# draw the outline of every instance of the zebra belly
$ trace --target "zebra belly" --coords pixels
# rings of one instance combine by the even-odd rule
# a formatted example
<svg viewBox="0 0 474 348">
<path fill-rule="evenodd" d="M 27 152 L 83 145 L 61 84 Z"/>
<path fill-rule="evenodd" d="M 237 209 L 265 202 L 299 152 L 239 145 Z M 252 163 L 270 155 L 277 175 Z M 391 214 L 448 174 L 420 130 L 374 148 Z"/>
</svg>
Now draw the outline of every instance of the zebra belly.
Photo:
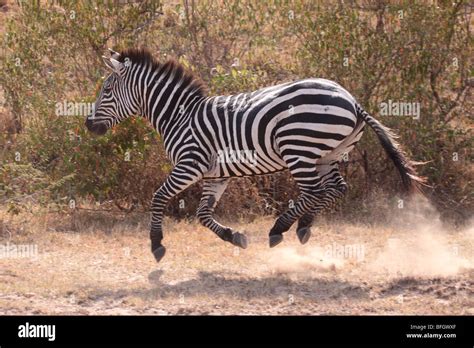
<svg viewBox="0 0 474 348">
<path fill-rule="evenodd" d="M 275 161 L 266 156 L 263 156 L 260 152 L 255 149 L 240 149 L 238 150 L 227 148 L 225 149 L 218 150 L 211 160 L 210 170 L 203 176 L 206 178 L 244 177 L 270 174 L 282 171 L 287 169 L 286 165 L 279 155 L 274 152 L 272 158 L 278 158 L 278 161 Z"/>
<path fill-rule="evenodd" d="M 270 175 L 288 170 L 289 169 L 285 166 L 278 170 L 265 172 L 247 174 L 242 172 L 236 173 L 230 173 L 227 175 L 220 175 L 219 172 L 215 171 L 211 171 L 207 173 L 203 176 L 203 178 L 208 179 L 227 178 L 238 177 L 244 177 L 263 176 Z"/>
</svg>

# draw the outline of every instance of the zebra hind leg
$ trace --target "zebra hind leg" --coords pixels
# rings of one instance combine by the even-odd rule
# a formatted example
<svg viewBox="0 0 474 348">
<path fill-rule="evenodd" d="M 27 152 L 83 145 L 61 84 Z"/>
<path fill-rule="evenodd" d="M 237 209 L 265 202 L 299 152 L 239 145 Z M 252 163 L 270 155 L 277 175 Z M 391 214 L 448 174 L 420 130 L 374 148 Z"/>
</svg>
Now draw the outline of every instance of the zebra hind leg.
<svg viewBox="0 0 474 348">
<path fill-rule="evenodd" d="M 315 206 L 323 190 L 321 186 L 321 179 L 316 167 L 312 163 L 313 159 L 308 159 L 304 160 L 298 159 L 288 166 L 293 177 L 297 183 L 300 191 L 300 194 L 294 206 L 279 216 L 269 234 L 269 244 L 271 248 L 282 242 L 283 238 L 283 233 L 289 230 L 293 223 L 307 213 Z M 307 241 L 309 235 L 307 236 L 302 236 L 303 241 Z"/>
<path fill-rule="evenodd" d="M 279 216 L 271 230 L 269 234 L 269 244 L 271 248 L 277 245 L 284 239 L 282 234 L 290 229 L 294 222 L 309 211 L 310 207 L 314 205 L 318 198 L 319 192 L 317 189 L 306 189 L 303 191 L 300 186 L 301 193 L 298 199 L 293 207 L 289 209 Z M 309 238 L 309 234 L 308 236 L 303 238 L 305 239 Z"/>
<path fill-rule="evenodd" d="M 347 185 L 338 171 L 331 179 L 331 180 L 325 183 L 324 188 L 324 193 L 320 196 L 316 206 L 302 216 L 298 221 L 297 230 L 296 232 L 301 244 L 305 244 L 311 235 L 311 227 L 313 224 L 315 216 L 325 210 L 334 207 L 338 200 L 342 198 L 347 190 Z"/>
<path fill-rule="evenodd" d="M 230 179 L 222 179 L 204 180 L 203 193 L 197 212 L 197 216 L 201 224 L 211 230 L 223 240 L 229 242 L 234 245 L 244 249 L 247 248 L 248 243 L 245 235 L 239 232 L 235 232 L 230 228 L 222 225 L 215 220 L 213 216 L 214 209 L 226 188 Z"/>
</svg>

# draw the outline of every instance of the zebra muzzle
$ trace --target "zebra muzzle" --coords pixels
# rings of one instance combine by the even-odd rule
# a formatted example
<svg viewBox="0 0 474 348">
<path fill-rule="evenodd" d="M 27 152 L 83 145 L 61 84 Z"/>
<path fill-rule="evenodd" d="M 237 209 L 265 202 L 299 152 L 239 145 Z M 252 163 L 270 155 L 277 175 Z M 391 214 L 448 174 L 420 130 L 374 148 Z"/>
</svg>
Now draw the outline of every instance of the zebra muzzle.
<svg viewBox="0 0 474 348">
<path fill-rule="evenodd" d="M 86 126 L 89 131 L 97 135 L 104 135 L 107 131 L 107 127 L 105 123 L 103 122 L 95 122 L 92 120 L 88 118 L 85 123 Z"/>
</svg>

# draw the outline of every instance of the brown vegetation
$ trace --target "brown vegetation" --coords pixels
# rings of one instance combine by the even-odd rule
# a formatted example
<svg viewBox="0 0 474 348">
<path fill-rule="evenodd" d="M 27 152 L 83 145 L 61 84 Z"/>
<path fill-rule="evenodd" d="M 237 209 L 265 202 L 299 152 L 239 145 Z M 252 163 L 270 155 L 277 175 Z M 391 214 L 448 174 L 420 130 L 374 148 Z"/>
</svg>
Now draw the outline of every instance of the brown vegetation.
<svg viewBox="0 0 474 348">
<path fill-rule="evenodd" d="M 243 2 L 191 2 L 161 5 L 154 1 L 131 4 L 100 5 L 96 8 L 90 4 L 65 1 L 58 5 L 41 4 L 40 9 L 32 3 L 13 4 L 3 15 L 5 36 L 0 53 L 0 93 L 5 99 L 5 107 L 0 112 L 2 118 L 0 191 L 16 210 L 25 208 L 24 199 L 39 188 L 29 186 L 32 169 L 42 183 L 44 199 L 34 196 L 36 203 L 66 205 L 74 198 L 80 209 L 82 199 L 109 202 L 124 209 L 147 209 L 152 193 L 163 180 L 170 168 L 156 133 L 140 120 L 129 120 L 102 138 L 94 138 L 83 128 L 83 116 L 56 116 L 56 104 L 66 102 L 90 102 L 105 71 L 100 59 L 106 48 L 149 47 L 162 62 L 171 56 L 203 78 L 211 93 L 223 94 L 239 92 L 305 77 L 325 77 L 339 82 L 355 95 L 369 112 L 400 135 L 400 141 L 413 159 L 429 162 L 418 170 L 427 177 L 432 188 L 427 192 L 444 217 L 459 222 L 468 220 L 473 210 L 472 131 L 472 100 L 469 82 L 471 31 L 471 19 L 467 2 L 444 3 L 437 6 L 426 4 L 400 4 L 393 2 L 335 4 L 298 2 L 282 4 Z M 369 203 L 373 191 L 382 190 L 392 197 L 399 191 L 399 177 L 371 132 L 367 133 L 342 169 L 351 188 L 341 208 L 344 214 L 360 216 L 358 206 Z M 219 214 L 259 215 L 280 212 L 297 193 L 288 175 L 283 173 L 269 178 L 254 178 L 232 183 L 218 209 Z M 200 189 L 199 185 L 184 193 L 170 204 L 168 213 L 178 218 L 194 214 Z M 420 103 L 420 118 L 381 115 L 381 103 L 390 101 Z M 10 173 L 25 175 L 20 187 Z M 185 207 L 180 209 L 177 202 L 184 199 Z"/>
</svg>

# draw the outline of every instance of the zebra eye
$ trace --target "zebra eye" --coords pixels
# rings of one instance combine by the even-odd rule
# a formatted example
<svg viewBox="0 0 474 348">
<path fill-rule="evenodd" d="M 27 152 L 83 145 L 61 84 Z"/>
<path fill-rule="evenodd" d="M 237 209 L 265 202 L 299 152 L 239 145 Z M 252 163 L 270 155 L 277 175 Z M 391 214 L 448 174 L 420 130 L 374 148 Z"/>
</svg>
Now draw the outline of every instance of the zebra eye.
<svg viewBox="0 0 474 348">
<path fill-rule="evenodd" d="M 104 91 L 107 93 L 111 91 L 112 90 L 112 86 L 109 82 L 108 84 L 104 86 Z"/>
</svg>

